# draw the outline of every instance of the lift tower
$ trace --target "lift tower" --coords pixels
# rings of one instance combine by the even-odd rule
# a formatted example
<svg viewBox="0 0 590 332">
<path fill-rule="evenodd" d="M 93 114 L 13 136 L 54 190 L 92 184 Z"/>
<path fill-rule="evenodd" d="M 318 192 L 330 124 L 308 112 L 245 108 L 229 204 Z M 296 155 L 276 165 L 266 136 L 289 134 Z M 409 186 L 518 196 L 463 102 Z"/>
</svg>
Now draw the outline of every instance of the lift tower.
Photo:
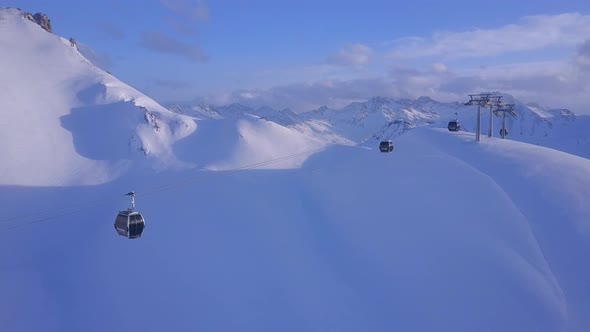
<svg viewBox="0 0 590 332">
<path fill-rule="evenodd" d="M 499 107 L 500 103 L 501 105 L 501 100 L 502 96 L 498 95 L 492 95 L 489 97 L 488 106 L 490 107 L 489 120 L 489 124 L 488 137 L 492 137 L 493 135 L 493 108 L 495 107 Z"/>
<path fill-rule="evenodd" d="M 514 104 L 500 104 L 496 110 L 494 110 L 494 114 L 499 118 L 501 113 L 502 115 L 502 128 L 500 131 L 501 138 L 504 139 L 507 134 L 506 123 L 506 114 L 508 113 L 511 117 L 516 117 L 517 115 L 516 111 L 514 109 Z"/>
<path fill-rule="evenodd" d="M 478 106 L 477 116 L 476 133 L 476 141 L 480 142 L 481 124 L 481 106 L 486 107 L 490 101 L 491 93 L 482 93 L 478 94 L 469 94 L 470 100 L 464 104 L 469 106 L 474 105 Z"/>
</svg>

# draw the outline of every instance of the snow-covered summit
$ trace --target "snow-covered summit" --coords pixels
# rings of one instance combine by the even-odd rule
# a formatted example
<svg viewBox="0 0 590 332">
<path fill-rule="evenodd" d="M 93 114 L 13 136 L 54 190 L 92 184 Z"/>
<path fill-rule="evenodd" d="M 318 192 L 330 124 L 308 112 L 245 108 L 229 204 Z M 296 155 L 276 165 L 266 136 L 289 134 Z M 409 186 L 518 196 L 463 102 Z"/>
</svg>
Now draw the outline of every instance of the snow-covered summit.
<svg viewBox="0 0 590 332">
<path fill-rule="evenodd" d="M 301 122 L 301 118 L 295 113 L 289 109 L 276 110 L 267 106 L 256 108 L 251 107 L 237 103 L 233 103 L 228 105 L 218 106 L 210 105 L 201 103 L 193 105 L 181 104 L 171 104 L 168 108 L 175 113 L 188 115 L 199 120 L 209 120 L 232 119 L 241 118 L 248 115 L 253 115 L 266 120 L 271 121 L 284 126 L 295 124 Z"/>
<path fill-rule="evenodd" d="M 254 108 L 236 104 L 225 106 L 213 106 L 202 104 L 194 106 L 187 105 L 170 107 L 173 111 L 183 114 L 195 114 L 200 118 L 213 119 L 238 118 L 248 114 L 253 114 L 285 126 L 341 137 L 361 145 L 374 146 L 378 140 L 396 137 L 412 129 L 422 127 L 432 127 L 445 128 L 450 120 L 458 118 L 462 125 L 462 130 L 475 132 L 477 107 L 465 105 L 459 102 L 439 102 L 425 95 L 414 100 L 406 98 L 393 98 L 377 96 L 363 102 L 354 102 L 342 108 L 335 109 L 324 106 L 314 110 L 298 114 L 285 110 L 280 111 L 267 107 Z M 551 109 L 535 103 L 526 104 L 508 94 L 494 92 L 502 96 L 503 103 L 513 104 L 518 117 L 507 119 L 508 138 L 511 139 L 553 148 L 585 157 L 590 157 L 590 119 L 586 116 L 578 116 L 568 109 Z M 482 133 L 487 134 L 489 126 L 489 109 L 482 109 Z M 493 116 L 493 135 L 498 137 L 502 122 L 502 118 Z"/>
<path fill-rule="evenodd" d="M 361 144 L 374 145 L 377 140 L 398 136 L 410 129 L 427 126 L 444 128 L 450 120 L 458 118 L 462 124 L 463 130 L 474 132 L 476 128 L 476 119 L 477 107 L 464 105 L 458 102 L 439 102 L 429 97 L 421 97 L 415 100 L 375 97 L 363 102 L 356 102 L 338 110 L 325 107 L 299 115 L 307 121 L 320 120 L 331 124 L 334 131 Z M 515 105 L 517 117 L 506 119 L 510 139 L 541 145 L 588 157 L 590 156 L 590 127 L 585 117 L 578 117 L 568 109 L 551 109 L 535 104 L 525 104 L 510 95 L 501 93 L 503 102 Z M 489 109 L 482 109 L 482 132 L 487 134 L 489 126 Z M 497 137 L 502 122 L 500 118 L 493 116 L 493 135 Z"/>
<path fill-rule="evenodd" d="M 429 98 L 414 101 L 407 99 L 398 99 L 382 97 L 374 97 L 365 102 L 354 102 L 341 109 L 332 109 L 325 107 L 299 115 L 308 122 L 322 121 L 329 124 L 335 132 L 356 142 L 363 144 L 369 141 L 392 137 L 399 135 L 412 128 L 435 123 L 439 116 L 429 106 L 432 102 Z"/>
<path fill-rule="evenodd" d="M 3 159 L 0 169 L 0 185 L 64 185 L 101 183 L 112 179 L 129 167 L 133 159 L 149 159 L 156 167 L 173 165 L 177 162 L 172 152 L 173 143 L 194 131 L 197 125 L 188 117 L 173 113 L 143 94 L 95 66 L 83 56 L 69 40 L 47 32 L 39 25 L 26 18 L 19 9 L 0 9 L 0 71 L 2 75 L 0 82 L 0 153 Z"/>
</svg>

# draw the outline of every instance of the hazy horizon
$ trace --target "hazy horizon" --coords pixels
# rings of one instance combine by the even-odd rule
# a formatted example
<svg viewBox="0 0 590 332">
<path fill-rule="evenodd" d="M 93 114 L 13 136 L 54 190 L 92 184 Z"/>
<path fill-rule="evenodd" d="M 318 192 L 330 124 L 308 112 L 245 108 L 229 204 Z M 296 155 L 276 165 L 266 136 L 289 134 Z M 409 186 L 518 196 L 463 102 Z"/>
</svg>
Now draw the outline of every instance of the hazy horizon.
<svg viewBox="0 0 590 332">
<path fill-rule="evenodd" d="M 590 3 L 585 1 L 518 3 L 507 1 L 490 3 L 419 1 L 402 4 L 376 0 L 341 3 L 337 1 L 299 2 L 174 0 L 80 2 L 61 0 L 44 3 L 29 0 L 1 1 L 1 6 L 14 6 L 26 11 L 46 13 L 50 17 L 55 34 L 75 38 L 95 63 L 162 103 L 197 101 L 219 105 L 237 102 L 249 105 L 292 109 L 298 113 L 325 105 L 336 107 L 375 96 L 416 98 L 425 95 L 441 101 L 462 101 L 467 93 L 496 90 L 511 94 L 524 102 L 536 102 L 552 108 L 568 108 L 579 114 L 590 114 L 590 55 Z"/>
</svg>

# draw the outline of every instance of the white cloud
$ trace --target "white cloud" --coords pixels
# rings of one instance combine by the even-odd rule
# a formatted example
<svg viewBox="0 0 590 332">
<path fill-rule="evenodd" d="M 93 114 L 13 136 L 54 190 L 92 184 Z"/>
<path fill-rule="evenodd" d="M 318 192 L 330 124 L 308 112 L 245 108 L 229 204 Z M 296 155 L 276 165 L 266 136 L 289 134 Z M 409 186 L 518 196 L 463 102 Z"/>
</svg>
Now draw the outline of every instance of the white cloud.
<svg viewBox="0 0 590 332">
<path fill-rule="evenodd" d="M 571 109 L 579 114 L 590 114 L 590 20 L 590 16 L 571 14 L 532 16 L 523 18 L 516 23 L 493 29 L 484 30 L 480 29 L 463 32 L 434 34 L 430 39 L 411 37 L 396 40 L 387 45 L 395 50 L 394 54 L 399 57 L 437 57 L 429 64 L 423 64 L 427 58 L 416 61 L 396 61 L 396 66 L 377 70 L 378 64 L 373 59 L 368 67 L 370 57 L 380 58 L 372 49 L 362 44 L 349 45 L 326 59 L 322 65 L 294 68 L 282 75 L 272 72 L 270 76 L 288 78 L 292 83 L 275 83 L 274 87 L 263 89 L 244 89 L 220 95 L 217 99 L 226 102 L 238 102 L 253 106 L 270 106 L 276 108 L 290 108 L 297 112 L 306 111 L 320 106 L 339 107 L 354 101 L 366 100 L 375 96 L 415 98 L 426 95 L 441 101 L 464 101 L 467 94 L 493 90 L 509 93 L 524 102 L 536 102 L 550 107 Z M 510 63 L 510 57 L 464 61 L 446 61 L 447 58 L 456 58 L 492 56 L 515 51 L 527 51 L 530 60 Z M 570 55 L 545 61 L 537 61 L 538 50 L 556 47 L 571 51 Z M 418 67 L 410 64 L 422 63 Z"/>
<path fill-rule="evenodd" d="M 298 113 L 318 108 L 323 105 L 327 105 L 331 107 L 342 107 L 354 101 L 361 101 L 377 95 L 388 96 L 392 94 L 393 86 L 389 80 L 382 78 L 371 78 L 369 79 L 337 80 L 323 80 L 312 83 L 295 83 L 277 86 L 267 89 L 248 89 L 238 90 L 228 94 L 224 93 L 210 97 L 205 101 L 215 104 L 239 103 L 253 107 L 268 106 L 278 109 L 288 108 Z"/>
<path fill-rule="evenodd" d="M 575 64 L 563 61 L 546 61 L 548 62 L 522 63 L 487 67 L 483 69 L 463 71 L 455 73 L 436 88 L 439 93 L 462 96 L 468 93 L 491 90 L 509 93 L 525 102 L 533 101 L 550 107 L 561 108 L 569 108 L 578 113 L 585 114 L 590 113 L 590 76 L 579 71 Z"/>
<path fill-rule="evenodd" d="M 326 63 L 335 65 L 344 66 L 361 67 L 368 64 L 370 57 L 372 53 L 372 49 L 366 45 L 360 44 L 353 44 L 345 47 L 338 52 L 329 56 L 326 60 Z"/>
<path fill-rule="evenodd" d="M 434 63 L 432 66 L 432 70 L 436 73 L 444 73 L 448 71 L 448 67 L 445 64 L 441 63 Z"/>
<path fill-rule="evenodd" d="M 528 51 L 560 46 L 572 46 L 582 43 L 590 34 L 590 15 L 583 15 L 576 13 L 564 13 L 566 14 L 529 16 L 523 18 L 516 24 L 510 24 L 494 29 L 476 29 L 460 32 L 438 32 L 427 38 L 410 37 L 396 41 L 390 56 L 397 59 L 433 56 L 441 56 L 449 59 L 475 57 L 493 56 L 518 51 Z"/>
<path fill-rule="evenodd" d="M 280 109 L 289 108 L 296 112 L 301 112 L 317 108 L 323 105 L 331 107 L 341 107 L 353 101 L 363 101 L 375 96 L 381 96 L 399 98 L 417 98 L 421 96 L 428 96 L 440 101 L 465 101 L 467 94 L 485 91 L 500 91 L 509 93 L 524 102 L 536 102 L 550 107 L 561 108 L 568 108 L 580 114 L 590 114 L 590 72 L 580 72 L 574 62 L 560 61 L 548 61 L 531 63 L 518 63 L 480 68 L 454 70 L 441 63 L 436 63 L 421 69 L 406 67 L 398 67 L 391 69 L 386 77 L 377 77 L 361 79 L 339 80 L 318 80 L 312 83 L 295 83 L 276 86 L 268 89 L 244 89 L 221 95 L 209 100 L 209 102 L 226 103 L 236 102 L 256 107 L 267 106 Z"/>
</svg>

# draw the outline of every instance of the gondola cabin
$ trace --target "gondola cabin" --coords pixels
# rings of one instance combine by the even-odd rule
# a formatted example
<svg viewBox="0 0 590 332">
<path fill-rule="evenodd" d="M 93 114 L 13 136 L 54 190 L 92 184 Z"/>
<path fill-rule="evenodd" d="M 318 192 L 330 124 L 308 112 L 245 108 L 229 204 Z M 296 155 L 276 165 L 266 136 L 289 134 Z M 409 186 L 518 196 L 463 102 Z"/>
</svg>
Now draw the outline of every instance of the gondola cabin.
<svg viewBox="0 0 590 332">
<path fill-rule="evenodd" d="M 135 192 L 130 192 L 125 195 L 131 196 L 131 208 L 124 211 L 120 211 L 117 216 L 115 220 L 114 226 L 118 234 L 127 238 L 132 239 L 139 238 L 142 234 L 145 227 L 145 221 L 143 217 L 140 212 L 134 211 L 135 207 Z"/>
<path fill-rule="evenodd" d="M 116 230 L 119 235 L 132 239 L 139 238 L 142 234 L 145 227 L 145 221 L 143 217 L 139 212 L 135 211 L 120 211 L 116 218 L 115 225 L 114 225 Z"/>
<path fill-rule="evenodd" d="M 381 152 L 392 152 L 394 148 L 394 146 L 391 140 L 385 140 L 380 142 L 379 148 Z"/>
<path fill-rule="evenodd" d="M 461 126 L 458 120 L 453 120 L 448 123 L 448 130 L 452 132 L 455 132 L 460 131 Z"/>
</svg>

